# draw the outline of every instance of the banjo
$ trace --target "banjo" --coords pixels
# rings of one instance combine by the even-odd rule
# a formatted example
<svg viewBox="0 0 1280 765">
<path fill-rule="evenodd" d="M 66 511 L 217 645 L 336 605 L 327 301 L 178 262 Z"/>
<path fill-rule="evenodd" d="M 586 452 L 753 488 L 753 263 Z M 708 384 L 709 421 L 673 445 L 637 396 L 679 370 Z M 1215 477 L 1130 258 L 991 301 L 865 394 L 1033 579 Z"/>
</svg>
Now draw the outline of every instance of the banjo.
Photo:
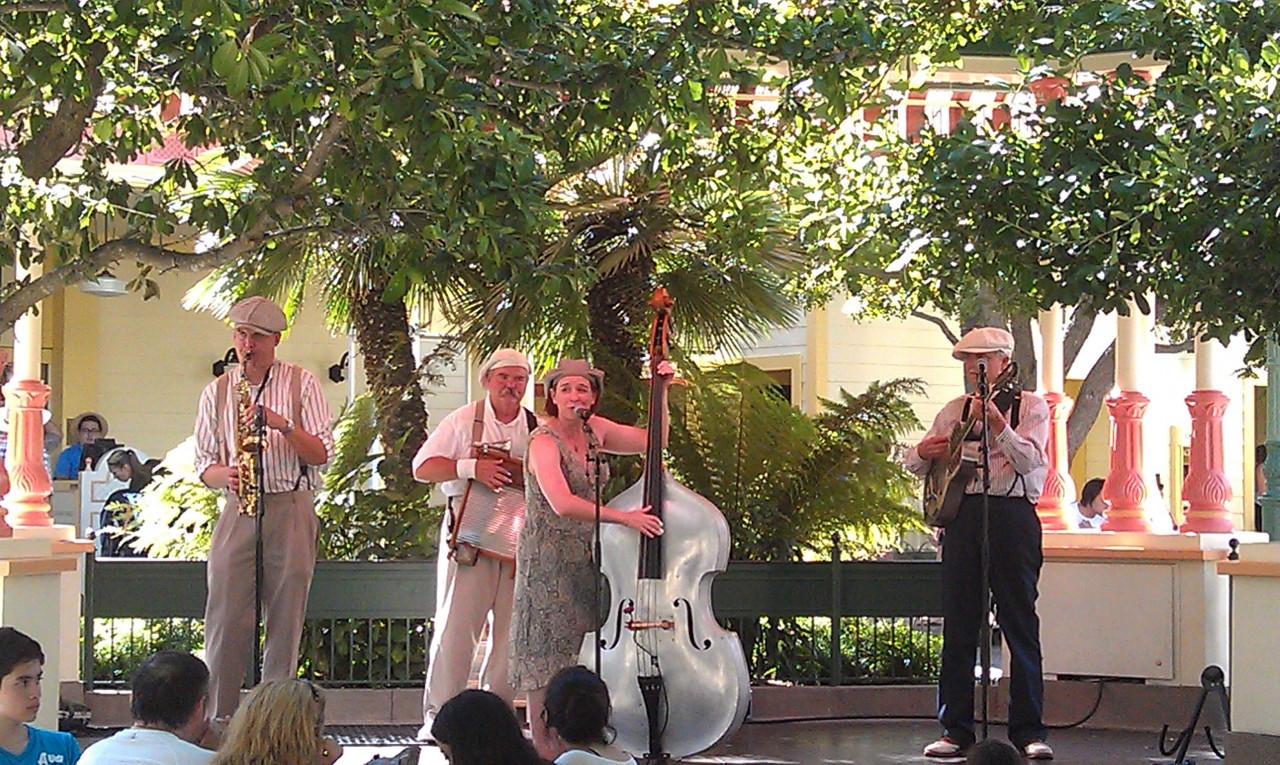
<svg viewBox="0 0 1280 765">
<path fill-rule="evenodd" d="M 925 478 L 922 503 L 924 521 L 927 525 L 941 528 L 946 526 L 956 517 L 966 487 L 978 471 L 978 465 L 975 459 L 965 457 L 963 447 L 966 438 L 981 419 L 981 414 L 988 402 L 1003 390 L 1010 389 L 1018 374 L 1017 363 L 1011 361 L 991 385 L 985 399 L 981 399 L 982 406 L 971 405 L 981 400 L 976 397 L 972 399 L 966 416 L 952 428 L 945 457 L 931 461 L 928 473 Z"/>
</svg>

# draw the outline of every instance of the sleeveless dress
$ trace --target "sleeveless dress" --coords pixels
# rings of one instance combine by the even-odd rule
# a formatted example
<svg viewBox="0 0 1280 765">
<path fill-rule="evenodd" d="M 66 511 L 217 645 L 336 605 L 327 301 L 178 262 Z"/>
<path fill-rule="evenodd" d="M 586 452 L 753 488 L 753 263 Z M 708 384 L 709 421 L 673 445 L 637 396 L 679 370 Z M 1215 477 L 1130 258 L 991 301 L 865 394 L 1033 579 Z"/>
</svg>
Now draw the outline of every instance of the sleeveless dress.
<svg viewBox="0 0 1280 765">
<path fill-rule="evenodd" d="M 558 516 L 545 498 L 527 459 L 525 465 L 526 505 L 525 522 L 518 542 L 510 646 L 510 677 L 513 688 L 526 691 L 544 688 L 558 670 L 578 664 L 583 636 L 596 627 L 595 587 L 598 575 L 593 558 L 593 523 Z M 531 433 L 530 440 L 545 434 L 554 439 L 559 449 L 561 467 L 571 492 L 582 499 L 594 500 L 594 476 L 555 432 L 544 426 Z M 609 480 L 607 463 L 601 469 L 601 482 Z"/>
</svg>

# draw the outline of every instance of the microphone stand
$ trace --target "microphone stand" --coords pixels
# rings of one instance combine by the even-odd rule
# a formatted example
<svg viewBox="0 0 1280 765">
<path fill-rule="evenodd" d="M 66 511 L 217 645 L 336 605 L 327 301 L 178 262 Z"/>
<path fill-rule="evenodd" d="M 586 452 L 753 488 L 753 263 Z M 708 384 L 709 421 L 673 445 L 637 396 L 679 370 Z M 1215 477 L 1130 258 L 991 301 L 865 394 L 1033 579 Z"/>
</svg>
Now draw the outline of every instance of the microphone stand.
<svg viewBox="0 0 1280 765">
<path fill-rule="evenodd" d="M 263 605 L 262 600 L 262 592 L 264 579 L 263 546 L 263 518 L 265 510 L 264 466 L 266 424 L 265 411 L 260 404 L 256 409 L 254 424 L 255 434 L 259 448 L 258 458 L 255 462 L 254 469 L 258 490 L 255 497 L 255 600 L 254 604 L 255 614 L 253 649 L 253 683 L 255 687 L 261 682 L 262 636 Z M 262 387 L 266 386 L 265 376 Z"/>
<path fill-rule="evenodd" d="M 594 598 L 596 627 L 594 633 L 594 670 L 597 676 L 601 675 L 602 649 L 601 639 L 602 620 L 601 615 L 603 610 L 601 580 L 603 576 L 603 565 L 601 531 L 602 488 L 601 483 L 601 459 L 597 441 L 589 424 L 590 410 L 585 410 L 583 422 L 583 430 L 587 438 L 588 461 L 592 463 L 594 474 L 594 517 L 593 521 L 594 551 L 596 566 L 596 576 L 594 582 Z"/>
<path fill-rule="evenodd" d="M 982 616 L 980 624 L 980 658 L 982 669 L 981 681 L 982 689 L 982 740 L 988 739 L 989 700 L 991 681 L 991 634 L 990 547 L 990 451 L 987 403 L 990 394 L 986 363 L 978 362 L 978 390 L 981 415 L 980 461 L 982 473 L 980 567 L 981 574 Z"/>
</svg>

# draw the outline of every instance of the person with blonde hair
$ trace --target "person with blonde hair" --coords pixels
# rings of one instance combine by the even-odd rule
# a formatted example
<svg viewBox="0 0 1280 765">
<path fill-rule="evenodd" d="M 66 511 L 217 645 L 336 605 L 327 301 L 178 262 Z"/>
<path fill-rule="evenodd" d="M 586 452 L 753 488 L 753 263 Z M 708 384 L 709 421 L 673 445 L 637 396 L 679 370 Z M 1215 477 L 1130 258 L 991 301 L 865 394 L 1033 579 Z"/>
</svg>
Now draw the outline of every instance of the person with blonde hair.
<svg viewBox="0 0 1280 765">
<path fill-rule="evenodd" d="M 342 748 L 334 739 L 324 736 L 325 699 L 322 690 L 307 680 L 291 679 L 267 681 L 255 687 L 248 695 L 232 717 L 212 765 L 333 765 L 342 754 Z"/>
</svg>

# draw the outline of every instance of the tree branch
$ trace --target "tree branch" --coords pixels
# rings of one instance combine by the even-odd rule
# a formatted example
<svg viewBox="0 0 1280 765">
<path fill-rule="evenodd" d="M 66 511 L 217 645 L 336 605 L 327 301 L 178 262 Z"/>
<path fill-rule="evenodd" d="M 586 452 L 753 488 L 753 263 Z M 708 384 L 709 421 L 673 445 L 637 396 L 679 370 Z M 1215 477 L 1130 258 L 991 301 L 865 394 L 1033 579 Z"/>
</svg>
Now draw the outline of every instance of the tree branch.
<svg viewBox="0 0 1280 765">
<path fill-rule="evenodd" d="M 940 328 L 944 335 L 953 346 L 960 338 L 953 332 L 944 319 L 918 310 L 913 310 L 910 315 L 934 324 Z"/>
<path fill-rule="evenodd" d="M 52 171 L 57 164 L 80 140 L 105 85 L 101 66 L 108 52 L 105 42 L 97 41 L 90 45 L 84 69 L 89 82 L 89 91 L 81 101 L 67 97 L 61 99 L 54 117 L 42 127 L 40 131 L 18 149 L 17 153 L 26 176 L 34 180 L 42 178 Z"/>
<path fill-rule="evenodd" d="M 32 1 L 26 2 L 0 3 L 0 15 L 5 15 L 21 13 L 32 13 L 51 12 L 61 10 L 65 10 L 68 5 L 64 2 L 30 0 Z"/>
<path fill-rule="evenodd" d="M 113 263 L 129 258 L 164 270 L 194 271 L 210 269 L 249 254 L 271 238 L 284 234 L 271 228 L 297 211 L 304 203 L 304 197 L 319 176 L 347 125 L 347 119 L 333 112 L 330 117 L 288 193 L 272 201 L 252 225 L 239 235 L 220 247 L 198 254 L 162 248 L 139 240 L 126 238 L 107 242 L 94 249 L 87 257 L 75 260 L 46 273 L 23 286 L 0 303 L 0 330 L 8 329 L 26 312 L 70 283 L 94 275 Z"/>
</svg>

